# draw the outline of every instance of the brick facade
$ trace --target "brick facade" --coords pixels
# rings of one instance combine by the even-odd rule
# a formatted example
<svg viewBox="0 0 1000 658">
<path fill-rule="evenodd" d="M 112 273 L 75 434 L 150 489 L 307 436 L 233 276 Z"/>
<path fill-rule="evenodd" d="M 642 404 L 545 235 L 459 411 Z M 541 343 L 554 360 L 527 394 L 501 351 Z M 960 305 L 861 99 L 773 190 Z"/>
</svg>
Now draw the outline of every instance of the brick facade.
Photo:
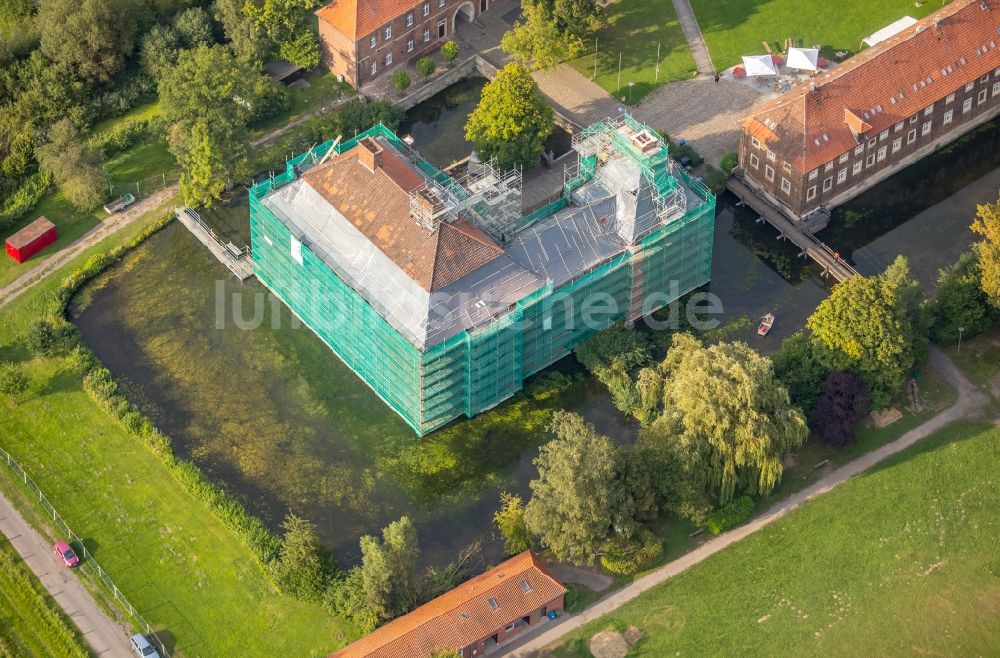
<svg viewBox="0 0 1000 658">
<path fill-rule="evenodd" d="M 978 0 L 957 0 L 893 37 L 862 52 L 831 71 L 819 75 L 811 82 L 761 106 L 740 123 L 739 169 L 746 183 L 771 199 L 794 218 L 801 218 L 822 207 L 827 208 L 844 202 L 976 126 L 1000 115 L 1000 9 Z"/>
<path fill-rule="evenodd" d="M 383 21 L 373 28 L 360 25 L 356 39 L 339 28 L 328 17 L 328 12 L 337 9 L 337 2 L 317 11 L 320 42 L 324 66 L 334 74 L 340 74 L 355 87 L 359 87 L 401 64 L 414 61 L 427 54 L 435 51 L 454 34 L 456 23 L 473 19 L 488 10 L 492 0 L 425 0 L 409 5 L 401 5 L 399 12 Z M 363 5 L 365 0 L 358 0 L 357 5 Z M 358 11 L 365 11 L 364 7 L 359 7 Z"/>
</svg>

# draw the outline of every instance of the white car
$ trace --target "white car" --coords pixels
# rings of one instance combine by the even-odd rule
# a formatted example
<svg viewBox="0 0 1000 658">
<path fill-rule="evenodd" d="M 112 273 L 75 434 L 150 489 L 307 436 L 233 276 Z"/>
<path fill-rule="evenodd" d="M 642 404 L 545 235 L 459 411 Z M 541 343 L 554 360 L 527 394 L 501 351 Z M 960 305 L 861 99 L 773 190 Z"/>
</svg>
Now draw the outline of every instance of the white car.
<svg viewBox="0 0 1000 658">
<path fill-rule="evenodd" d="M 130 643 L 135 653 L 144 658 L 160 658 L 160 655 L 153 644 L 142 634 L 135 634 L 130 639 Z"/>
</svg>

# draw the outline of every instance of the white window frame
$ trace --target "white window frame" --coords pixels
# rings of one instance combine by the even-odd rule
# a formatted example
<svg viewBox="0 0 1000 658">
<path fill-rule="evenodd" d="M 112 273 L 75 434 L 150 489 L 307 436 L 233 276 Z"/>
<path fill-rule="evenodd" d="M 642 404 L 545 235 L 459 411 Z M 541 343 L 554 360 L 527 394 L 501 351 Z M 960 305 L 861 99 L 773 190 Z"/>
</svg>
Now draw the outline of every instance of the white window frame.
<svg viewBox="0 0 1000 658">
<path fill-rule="evenodd" d="M 825 164 L 824 168 L 824 172 L 829 172 L 833 170 L 834 164 L 832 161 L 830 162 Z"/>
<path fill-rule="evenodd" d="M 765 165 L 765 176 L 766 180 L 770 181 L 774 181 L 775 170 L 769 165 Z"/>
<path fill-rule="evenodd" d="M 392 27 L 391 25 L 387 25 L 384 29 L 383 31 L 384 35 L 384 39 L 387 41 L 391 40 L 392 36 Z"/>
<path fill-rule="evenodd" d="M 924 110 L 924 116 L 928 116 L 932 114 L 934 110 L 934 104 L 932 103 L 931 105 L 927 106 Z"/>
<path fill-rule="evenodd" d="M 954 102 L 955 98 L 955 93 L 950 93 L 946 98 L 945 103 L 948 104 Z"/>
<path fill-rule="evenodd" d="M 968 92 L 972 91 L 974 88 L 974 82 L 970 82 L 965 85 L 965 91 Z"/>
<path fill-rule="evenodd" d="M 971 97 L 964 100 L 962 110 L 963 114 L 970 112 L 972 108 L 973 99 Z"/>
<path fill-rule="evenodd" d="M 1000 92 L 1000 82 L 996 83 L 992 86 L 992 91 L 991 95 L 993 96 L 997 96 Z"/>
<path fill-rule="evenodd" d="M 876 161 L 880 162 L 886 158 L 887 152 L 887 147 L 882 145 L 878 151 Z"/>
<path fill-rule="evenodd" d="M 406 24 L 407 28 L 412 26 L 414 21 L 413 13 L 412 11 L 407 13 L 406 18 Z"/>
<path fill-rule="evenodd" d="M 856 175 L 860 174 L 862 170 L 863 164 L 861 161 L 857 161 L 859 162 L 855 162 L 852 168 L 852 175 Z"/>
<path fill-rule="evenodd" d="M 791 182 L 787 178 L 783 177 L 781 179 L 781 190 L 786 194 L 790 194 L 791 190 Z"/>
<path fill-rule="evenodd" d="M 386 67 L 391 66 L 393 59 L 393 54 L 391 50 L 385 54 L 384 62 Z"/>
<path fill-rule="evenodd" d="M 915 142 L 917 133 L 916 129 L 912 129 L 908 131 L 906 144 L 910 144 Z"/>
<path fill-rule="evenodd" d="M 425 27 L 423 35 L 423 40 L 425 43 L 430 41 L 430 29 Z"/>
<path fill-rule="evenodd" d="M 816 179 L 818 175 L 818 169 L 813 169 L 809 174 L 807 179 L 811 181 Z"/>
<path fill-rule="evenodd" d="M 860 155 L 864 152 L 864 148 L 863 144 L 860 144 L 855 148 L 854 153 L 856 155 Z"/>
<path fill-rule="evenodd" d="M 981 104 L 985 103 L 987 96 L 987 91 L 984 87 L 979 93 L 977 99 L 977 104 Z"/>
<path fill-rule="evenodd" d="M 872 138 L 874 139 L 869 140 L 867 144 L 867 148 L 871 149 L 875 147 L 876 143 L 876 139 Z"/>
<path fill-rule="evenodd" d="M 372 35 L 370 38 L 370 47 L 373 49 L 377 47 L 377 39 L 376 35 Z"/>
<path fill-rule="evenodd" d="M 429 16 L 430 12 L 430 2 L 425 2 L 423 5 L 423 16 L 425 17 Z"/>
<path fill-rule="evenodd" d="M 932 126 L 932 121 L 927 121 L 922 124 L 921 131 L 921 136 L 925 136 L 931 132 Z"/>
<path fill-rule="evenodd" d="M 378 69 L 377 65 L 377 61 L 373 59 L 370 66 L 370 72 L 372 76 L 376 75 Z"/>
<path fill-rule="evenodd" d="M 837 173 L 836 184 L 840 184 L 846 181 L 847 177 L 847 168 L 843 168 Z"/>
<path fill-rule="evenodd" d="M 776 162 L 776 157 L 774 152 L 769 150 L 768 150 L 766 156 L 767 154 L 767 159 L 772 162 Z"/>
<path fill-rule="evenodd" d="M 953 110 L 948 110 L 943 116 L 943 125 L 948 125 L 952 123 L 953 119 Z"/>
<path fill-rule="evenodd" d="M 445 4 L 446 0 L 438 0 L 438 7 L 441 8 L 445 6 Z"/>
<path fill-rule="evenodd" d="M 750 156 L 750 165 L 754 168 L 759 168 L 759 159 L 755 154 L 751 153 Z"/>
<path fill-rule="evenodd" d="M 850 152 L 842 154 L 839 158 L 839 163 L 846 163 L 849 158 L 849 153 Z"/>
<path fill-rule="evenodd" d="M 807 189 L 806 198 L 807 201 L 810 201 L 815 198 L 817 190 L 816 184 Z"/>
<path fill-rule="evenodd" d="M 902 138 L 897 138 L 893 141 L 892 148 L 892 153 L 898 152 L 902 147 Z"/>
<path fill-rule="evenodd" d="M 824 179 L 822 188 L 824 192 L 831 190 L 833 186 L 833 176 Z"/>
<path fill-rule="evenodd" d="M 872 153 L 867 156 L 865 163 L 866 167 L 870 167 L 874 166 L 876 157 L 876 153 Z"/>
<path fill-rule="evenodd" d="M 751 144 L 753 148 L 755 148 L 759 149 L 761 145 L 759 141 L 756 137 L 751 136 Z"/>
<path fill-rule="evenodd" d="M 901 122 L 896 123 L 894 128 L 895 132 L 897 132 L 901 131 L 904 127 L 905 123 L 903 121 L 899 121 Z"/>
<path fill-rule="evenodd" d="M 914 124 L 917 123 L 918 119 L 918 115 L 914 113 L 914 115 L 910 117 L 909 122 L 910 124 Z"/>
<path fill-rule="evenodd" d="M 414 48 L 414 41 L 412 38 L 408 39 L 407 44 L 406 51 L 408 52 L 412 52 Z"/>
</svg>

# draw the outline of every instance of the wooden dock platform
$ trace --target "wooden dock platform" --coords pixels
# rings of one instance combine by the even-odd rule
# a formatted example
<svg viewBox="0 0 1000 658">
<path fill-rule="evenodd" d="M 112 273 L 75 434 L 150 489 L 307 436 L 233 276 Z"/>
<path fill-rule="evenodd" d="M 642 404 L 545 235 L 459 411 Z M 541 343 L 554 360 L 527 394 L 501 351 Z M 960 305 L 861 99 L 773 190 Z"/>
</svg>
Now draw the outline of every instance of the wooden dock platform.
<svg viewBox="0 0 1000 658">
<path fill-rule="evenodd" d="M 779 230 L 779 239 L 784 238 L 789 240 L 801 250 L 800 254 L 811 258 L 823 268 L 823 276 L 833 276 L 839 283 L 859 273 L 838 254 L 797 223 L 792 220 L 782 211 L 762 196 L 758 194 L 742 181 L 734 176 L 727 183 L 728 188 L 763 219 Z M 817 230 L 826 224 L 820 226 L 811 226 L 812 230 Z"/>
<path fill-rule="evenodd" d="M 254 275 L 250 251 L 248 247 L 239 248 L 231 242 L 225 242 L 215 234 L 213 230 L 205 224 L 196 211 L 187 207 L 176 207 L 175 214 L 179 221 L 203 244 L 207 247 L 212 254 L 236 276 L 240 281 L 244 281 Z"/>
</svg>

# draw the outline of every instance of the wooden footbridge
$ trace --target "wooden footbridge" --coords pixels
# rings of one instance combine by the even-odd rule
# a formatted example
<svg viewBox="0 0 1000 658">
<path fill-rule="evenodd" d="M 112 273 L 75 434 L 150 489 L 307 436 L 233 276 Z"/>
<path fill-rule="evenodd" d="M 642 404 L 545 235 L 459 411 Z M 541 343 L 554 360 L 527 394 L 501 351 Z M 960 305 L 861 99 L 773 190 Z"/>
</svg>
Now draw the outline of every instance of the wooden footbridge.
<svg viewBox="0 0 1000 658">
<path fill-rule="evenodd" d="M 734 175 L 727 183 L 727 187 L 748 206 L 758 213 L 761 219 L 768 222 L 779 231 L 779 239 L 788 239 L 800 249 L 800 256 L 811 258 L 823 268 L 822 276 L 830 276 L 840 282 L 859 273 L 837 253 L 815 237 L 812 232 L 826 226 L 823 224 L 794 222 L 782 211 L 765 198 L 757 193 Z"/>
<path fill-rule="evenodd" d="M 196 211 L 187 207 L 177 207 L 174 212 L 179 221 L 203 244 L 207 247 L 212 254 L 236 276 L 241 282 L 253 276 L 253 266 L 249 247 L 240 248 L 231 242 L 224 242 L 215 233 L 200 217 Z"/>
</svg>

